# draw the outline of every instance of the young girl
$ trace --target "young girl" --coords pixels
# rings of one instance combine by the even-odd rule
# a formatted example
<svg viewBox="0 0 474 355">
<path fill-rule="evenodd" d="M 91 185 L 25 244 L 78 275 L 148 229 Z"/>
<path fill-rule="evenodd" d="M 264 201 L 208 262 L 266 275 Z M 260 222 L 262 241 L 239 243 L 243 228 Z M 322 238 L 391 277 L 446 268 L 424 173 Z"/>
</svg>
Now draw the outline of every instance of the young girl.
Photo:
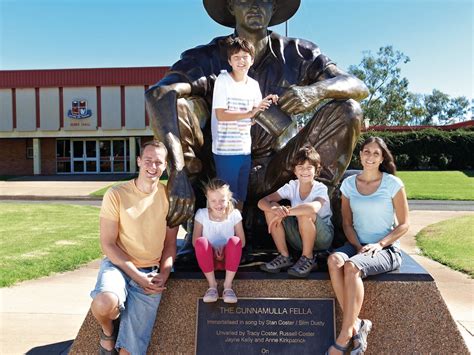
<svg viewBox="0 0 474 355">
<path fill-rule="evenodd" d="M 232 288 L 232 283 L 239 265 L 243 248 L 245 244 L 245 238 L 240 211 L 235 209 L 232 200 L 232 193 L 228 184 L 221 179 L 212 179 L 205 188 L 205 192 L 207 199 L 207 208 L 199 209 L 195 216 L 193 239 L 197 261 L 209 284 L 209 287 L 203 298 L 204 303 L 216 302 L 218 298 L 217 283 L 214 270 L 226 270 L 224 285 L 223 297 L 224 303 L 237 303 L 237 297 Z"/>
</svg>

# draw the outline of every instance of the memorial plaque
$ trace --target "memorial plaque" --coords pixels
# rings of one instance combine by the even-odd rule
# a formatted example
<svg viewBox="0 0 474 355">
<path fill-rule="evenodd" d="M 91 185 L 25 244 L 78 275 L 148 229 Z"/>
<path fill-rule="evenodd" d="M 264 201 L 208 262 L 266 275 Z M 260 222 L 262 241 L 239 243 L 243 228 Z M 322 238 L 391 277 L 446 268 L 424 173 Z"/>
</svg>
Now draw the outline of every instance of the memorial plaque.
<svg viewBox="0 0 474 355">
<path fill-rule="evenodd" d="M 198 298 L 196 338 L 196 355 L 223 354 L 243 354 L 247 355 L 258 354 L 323 354 L 335 340 L 335 310 L 334 299 L 298 299 L 264 298 L 239 298 L 238 304 L 232 305 L 226 304 L 220 299 L 215 303 L 205 303 Z"/>
</svg>

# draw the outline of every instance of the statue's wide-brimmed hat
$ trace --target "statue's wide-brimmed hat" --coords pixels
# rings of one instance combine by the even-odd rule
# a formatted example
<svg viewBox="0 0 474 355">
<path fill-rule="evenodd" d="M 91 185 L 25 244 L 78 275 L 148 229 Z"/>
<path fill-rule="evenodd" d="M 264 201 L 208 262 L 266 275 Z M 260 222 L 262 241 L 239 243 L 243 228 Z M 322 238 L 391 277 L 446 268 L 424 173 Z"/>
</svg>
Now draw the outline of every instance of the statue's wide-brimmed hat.
<svg viewBox="0 0 474 355">
<path fill-rule="evenodd" d="M 235 28 L 236 25 L 234 16 L 229 12 L 227 0 L 203 0 L 204 6 L 210 17 L 215 21 L 220 24 L 228 27 Z M 300 0 L 275 0 L 276 10 L 271 19 L 269 26 L 277 25 L 286 21 L 294 15 L 300 6 Z"/>
</svg>

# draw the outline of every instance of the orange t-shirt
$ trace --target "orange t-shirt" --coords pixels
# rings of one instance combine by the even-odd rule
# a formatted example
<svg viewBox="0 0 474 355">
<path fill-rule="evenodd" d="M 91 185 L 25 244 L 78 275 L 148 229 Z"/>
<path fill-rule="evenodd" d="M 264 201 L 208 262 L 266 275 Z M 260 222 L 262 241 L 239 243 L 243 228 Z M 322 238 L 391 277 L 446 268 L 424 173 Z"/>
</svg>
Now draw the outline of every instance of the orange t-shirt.
<svg viewBox="0 0 474 355">
<path fill-rule="evenodd" d="M 122 184 L 111 187 L 104 196 L 99 217 L 119 222 L 119 233 L 117 241 L 117 245 L 128 255 L 136 267 L 147 267 L 159 265 L 166 234 L 166 218 L 169 207 L 165 186 L 159 183 L 154 191 L 148 194 L 141 191 L 135 186 L 135 179 Z"/>
</svg>

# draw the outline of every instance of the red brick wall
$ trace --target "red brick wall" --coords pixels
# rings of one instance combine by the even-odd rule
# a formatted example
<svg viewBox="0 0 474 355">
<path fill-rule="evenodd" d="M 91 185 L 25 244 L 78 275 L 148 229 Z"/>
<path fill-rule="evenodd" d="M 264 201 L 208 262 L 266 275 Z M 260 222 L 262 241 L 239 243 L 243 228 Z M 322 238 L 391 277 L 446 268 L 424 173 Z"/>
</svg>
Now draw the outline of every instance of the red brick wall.
<svg viewBox="0 0 474 355">
<path fill-rule="evenodd" d="M 27 147 L 32 147 L 32 139 L 27 139 L 23 138 L 17 139 L 2 139 L 0 141 L 0 175 L 33 175 L 33 159 L 26 159 Z"/>
<path fill-rule="evenodd" d="M 56 138 L 41 138 L 41 174 L 46 175 L 52 175 L 56 174 Z"/>
</svg>

